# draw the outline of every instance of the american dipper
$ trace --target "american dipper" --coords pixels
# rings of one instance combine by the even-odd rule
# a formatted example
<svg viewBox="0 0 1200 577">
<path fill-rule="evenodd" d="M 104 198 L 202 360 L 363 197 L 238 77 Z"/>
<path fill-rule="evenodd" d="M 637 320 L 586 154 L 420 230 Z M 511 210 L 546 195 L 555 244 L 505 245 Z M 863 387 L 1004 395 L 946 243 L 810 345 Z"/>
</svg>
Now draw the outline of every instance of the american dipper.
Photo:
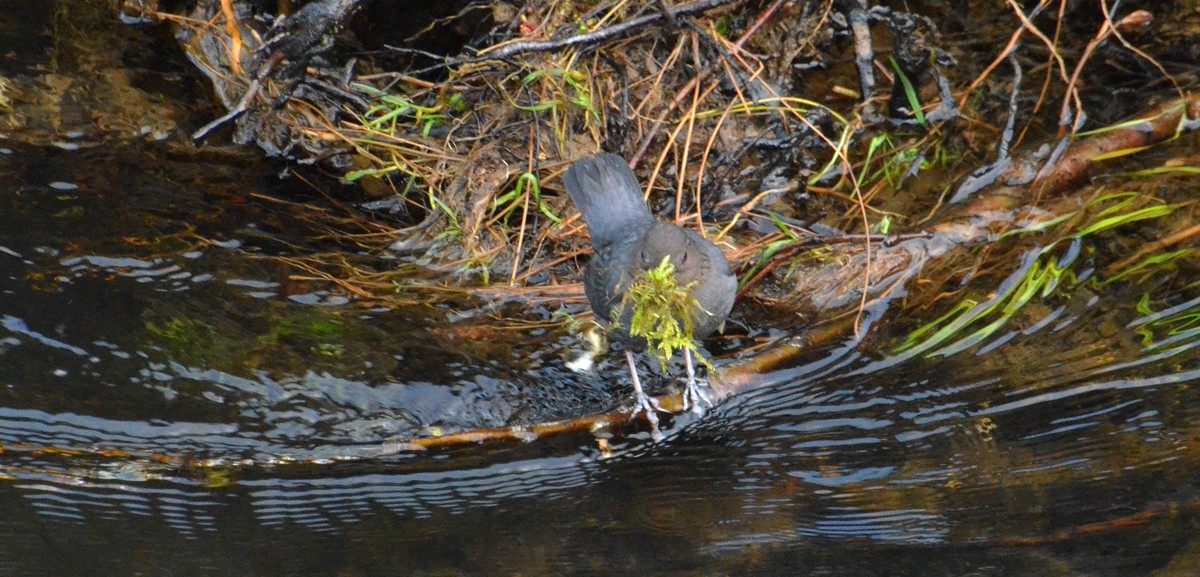
<svg viewBox="0 0 1200 577">
<path fill-rule="evenodd" d="M 594 253 L 584 275 L 585 291 L 592 309 L 603 324 L 612 325 L 609 335 L 614 340 L 623 344 L 639 406 L 657 431 L 657 414 L 649 399 L 643 392 L 635 366 L 632 349 L 645 349 L 646 339 L 631 336 L 628 331 L 634 308 L 623 302 L 630 285 L 646 271 L 658 267 L 665 257 L 669 257 L 679 286 L 687 287 L 699 306 L 693 317 L 693 337 L 699 341 L 721 326 L 731 309 L 735 297 L 737 281 L 719 247 L 695 232 L 654 218 L 645 203 L 639 182 L 623 158 L 611 154 L 600 154 L 573 162 L 564 176 L 566 189 L 588 226 Z M 684 405 L 699 409 L 701 394 L 697 384 L 690 350 L 684 348 L 688 379 Z"/>
</svg>

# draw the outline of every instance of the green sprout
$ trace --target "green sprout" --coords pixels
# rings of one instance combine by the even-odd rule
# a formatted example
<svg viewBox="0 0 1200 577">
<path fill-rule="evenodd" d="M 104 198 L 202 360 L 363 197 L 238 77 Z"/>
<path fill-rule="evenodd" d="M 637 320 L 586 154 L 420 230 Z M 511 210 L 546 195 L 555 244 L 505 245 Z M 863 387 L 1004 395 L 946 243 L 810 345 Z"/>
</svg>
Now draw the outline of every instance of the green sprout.
<svg viewBox="0 0 1200 577">
<path fill-rule="evenodd" d="M 681 287 L 674 275 L 675 269 L 668 254 L 656 268 L 648 269 L 631 284 L 620 306 L 633 306 L 633 311 L 629 331 L 630 336 L 646 338 L 649 349 L 665 369 L 669 360 L 677 351 L 685 348 L 691 351 L 699 361 L 711 370 L 711 364 L 700 354 L 694 334 L 695 320 L 703 309 L 690 293 L 696 282 Z M 612 315 L 617 319 L 621 315 Z"/>
<path fill-rule="evenodd" d="M 491 211 L 495 211 L 502 206 L 506 206 L 502 214 L 506 217 L 519 205 L 516 201 L 524 196 L 527 191 L 531 192 L 540 211 L 549 219 L 559 225 L 563 221 L 551 211 L 540 195 L 540 187 L 538 179 L 533 173 L 525 172 L 519 177 L 513 190 L 494 200 L 491 205 Z"/>
<path fill-rule="evenodd" d="M 893 58 L 889 58 L 891 64 L 896 73 L 896 77 L 900 82 L 904 91 L 908 104 L 917 123 L 924 128 L 929 128 L 922 109 L 919 97 L 915 88 L 910 80 L 901 68 L 898 62 Z"/>
</svg>

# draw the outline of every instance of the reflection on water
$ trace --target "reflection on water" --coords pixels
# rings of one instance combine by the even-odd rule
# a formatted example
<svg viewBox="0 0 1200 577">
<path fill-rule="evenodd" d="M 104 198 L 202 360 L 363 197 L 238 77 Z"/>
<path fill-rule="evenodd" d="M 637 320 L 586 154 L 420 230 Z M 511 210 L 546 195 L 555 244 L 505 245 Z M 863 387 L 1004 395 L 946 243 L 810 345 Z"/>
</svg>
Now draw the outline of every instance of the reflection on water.
<svg viewBox="0 0 1200 577">
<path fill-rule="evenodd" d="M 575 376 L 563 367 L 575 341 L 561 331 L 510 331 L 490 340 L 436 306 L 366 311 L 324 286 L 299 282 L 264 258 L 303 242 L 304 225 L 276 207 L 245 204 L 247 187 L 268 194 L 283 185 L 273 177 L 254 180 L 240 163 L 140 160 L 136 172 L 99 153 L 23 150 L 0 197 L 0 296 L 0 572 L 4 575 L 257 574 L 545 574 L 738 573 L 835 575 L 1148 575 L 1168 563 L 1183 567 L 1195 558 L 1191 509 L 1196 508 L 1196 337 L 1200 298 L 1187 265 L 1158 285 L 1085 285 L 1051 296 L 984 340 L 942 356 L 867 354 L 847 343 L 810 351 L 806 361 L 772 375 L 768 386 L 731 399 L 701 419 L 678 419 L 663 443 L 626 438 L 607 456 L 587 437 L 387 455 L 387 440 L 457 428 L 501 425 L 603 410 L 625 391 L 617 361 L 602 365 L 600 377 Z M 144 176 L 156 161 L 160 177 Z"/>
</svg>

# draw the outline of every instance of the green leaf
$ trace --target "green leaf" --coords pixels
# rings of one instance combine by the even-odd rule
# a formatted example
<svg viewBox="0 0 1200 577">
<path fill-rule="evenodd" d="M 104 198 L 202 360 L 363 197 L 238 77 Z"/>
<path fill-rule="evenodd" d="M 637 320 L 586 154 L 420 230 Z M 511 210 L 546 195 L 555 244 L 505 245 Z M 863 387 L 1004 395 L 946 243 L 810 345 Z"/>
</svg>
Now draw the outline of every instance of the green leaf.
<svg viewBox="0 0 1200 577">
<path fill-rule="evenodd" d="M 916 120 L 922 127 L 927 127 L 927 122 L 922 109 L 920 101 L 915 89 L 894 58 L 889 59 L 896 73 L 896 77 L 901 83 L 905 93 L 908 104 L 913 113 Z"/>
</svg>

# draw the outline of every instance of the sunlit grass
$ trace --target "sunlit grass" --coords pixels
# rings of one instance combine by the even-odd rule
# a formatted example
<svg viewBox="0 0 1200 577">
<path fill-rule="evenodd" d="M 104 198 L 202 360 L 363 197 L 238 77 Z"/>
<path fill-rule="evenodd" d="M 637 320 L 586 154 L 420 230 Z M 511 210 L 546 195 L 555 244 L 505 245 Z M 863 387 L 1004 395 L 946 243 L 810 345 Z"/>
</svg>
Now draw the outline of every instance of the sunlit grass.
<svg viewBox="0 0 1200 577">
<path fill-rule="evenodd" d="M 1075 271 L 1085 239 L 1107 231 L 1139 221 L 1162 218 L 1172 213 L 1176 207 L 1157 203 L 1142 207 L 1149 199 L 1137 193 L 1123 192 L 1098 197 L 1082 209 L 1033 226 L 1011 231 L 1004 236 L 1047 232 L 1073 221 L 1078 229 L 1065 231 L 1059 239 L 1026 253 L 1020 266 L 985 300 L 966 298 L 940 317 L 911 332 L 892 353 L 906 357 L 916 355 L 945 356 L 957 353 L 986 340 L 1006 325 L 1031 302 L 1067 292 L 1080 284 L 1081 276 Z M 1128 274 L 1166 265 L 1179 256 L 1143 259 L 1126 270 L 1116 271 L 1108 278 L 1086 277 L 1098 287 Z"/>
</svg>

